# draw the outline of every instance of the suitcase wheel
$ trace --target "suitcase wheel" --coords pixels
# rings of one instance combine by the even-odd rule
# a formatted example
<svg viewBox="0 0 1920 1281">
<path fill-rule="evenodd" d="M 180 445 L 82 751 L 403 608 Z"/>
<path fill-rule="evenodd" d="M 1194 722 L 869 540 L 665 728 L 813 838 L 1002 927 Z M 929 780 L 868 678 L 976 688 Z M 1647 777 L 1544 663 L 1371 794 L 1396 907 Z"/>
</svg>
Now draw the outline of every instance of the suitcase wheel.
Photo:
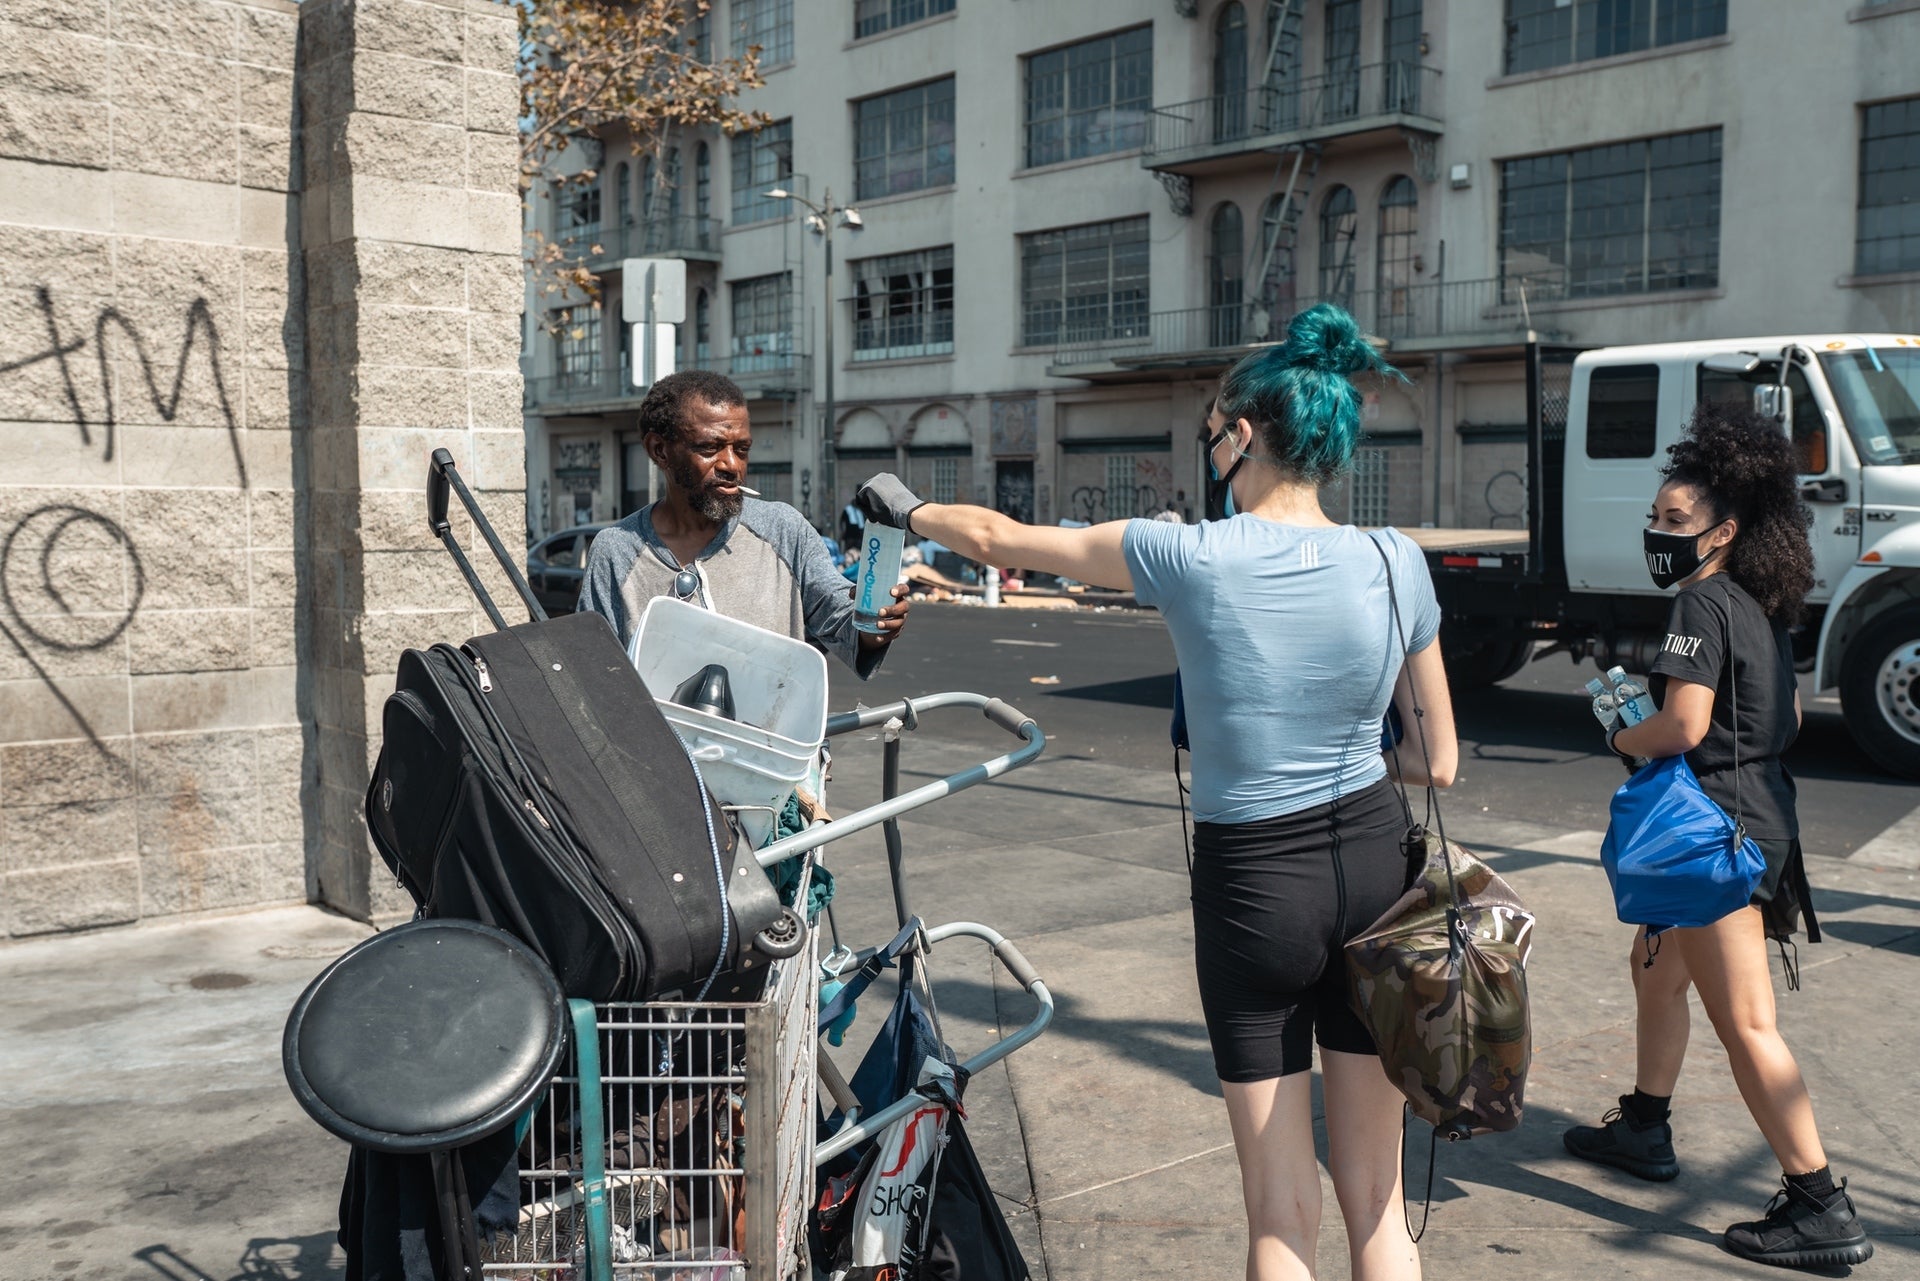
<svg viewBox="0 0 1920 1281">
<path fill-rule="evenodd" d="M 754 935 L 754 946 L 765 955 L 775 959 L 782 959 L 794 956 L 802 949 L 805 939 L 805 923 L 794 908 L 783 906 L 780 918 Z"/>
</svg>

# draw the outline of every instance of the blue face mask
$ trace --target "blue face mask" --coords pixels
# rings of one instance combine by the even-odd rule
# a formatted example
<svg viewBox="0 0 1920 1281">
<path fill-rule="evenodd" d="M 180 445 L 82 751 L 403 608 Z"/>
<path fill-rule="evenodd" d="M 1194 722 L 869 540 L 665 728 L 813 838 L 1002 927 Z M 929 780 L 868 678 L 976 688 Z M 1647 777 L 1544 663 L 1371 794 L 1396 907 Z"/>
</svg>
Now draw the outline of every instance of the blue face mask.
<svg viewBox="0 0 1920 1281">
<path fill-rule="evenodd" d="M 1206 449 L 1209 475 L 1214 498 L 1219 499 L 1219 505 L 1225 516 L 1230 517 L 1236 513 L 1230 481 L 1247 459 L 1245 454 L 1240 454 L 1222 477 L 1212 460 L 1214 450 L 1225 436 L 1225 428 L 1208 438 Z"/>
</svg>

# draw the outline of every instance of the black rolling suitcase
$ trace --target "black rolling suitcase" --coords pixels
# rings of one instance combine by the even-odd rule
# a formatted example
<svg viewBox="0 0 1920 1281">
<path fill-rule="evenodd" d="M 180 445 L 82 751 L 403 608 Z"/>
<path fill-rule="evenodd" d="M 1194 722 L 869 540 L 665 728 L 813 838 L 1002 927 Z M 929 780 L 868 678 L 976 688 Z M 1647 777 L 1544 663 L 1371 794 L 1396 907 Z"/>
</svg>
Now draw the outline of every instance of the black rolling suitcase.
<svg viewBox="0 0 1920 1281">
<path fill-rule="evenodd" d="M 672 998 L 735 1000 L 756 997 L 768 958 L 799 950 L 799 918 L 782 908 L 769 882 L 698 779 L 694 767 L 604 618 L 590 612 L 549 620 L 459 477 L 448 451 L 435 450 L 428 478 L 428 517 L 498 631 L 403 654 L 383 716 L 383 742 L 367 797 L 367 819 L 376 848 L 425 916 L 474 920 L 503 928 L 540 952 L 569 996 L 609 1002 Z M 446 515 L 450 488 L 457 493 L 531 613 L 531 622 L 508 626 L 454 538 Z"/>
</svg>

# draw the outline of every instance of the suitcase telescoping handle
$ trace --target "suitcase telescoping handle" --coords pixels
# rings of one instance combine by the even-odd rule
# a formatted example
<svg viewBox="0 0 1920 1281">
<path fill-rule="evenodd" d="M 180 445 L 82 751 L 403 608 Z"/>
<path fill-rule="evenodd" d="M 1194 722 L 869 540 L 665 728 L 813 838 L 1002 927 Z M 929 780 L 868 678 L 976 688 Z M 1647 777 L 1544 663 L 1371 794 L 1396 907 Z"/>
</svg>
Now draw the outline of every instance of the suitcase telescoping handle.
<svg viewBox="0 0 1920 1281">
<path fill-rule="evenodd" d="M 459 474 L 451 453 L 446 448 L 437 448 L 432 452 L 427 481 L 427 504 L 430 529 L 444 544 L 462 572 L 470 588 L 496 629 L 505 630 L 509 625 L 494 603 L 453 534 L 448 517 L 449 491 L 456 493 L 527 608 L 533 621 L 546 621 L 548 615 L 532 592 L 521 570 L 511 558 Z"/>
</svg>

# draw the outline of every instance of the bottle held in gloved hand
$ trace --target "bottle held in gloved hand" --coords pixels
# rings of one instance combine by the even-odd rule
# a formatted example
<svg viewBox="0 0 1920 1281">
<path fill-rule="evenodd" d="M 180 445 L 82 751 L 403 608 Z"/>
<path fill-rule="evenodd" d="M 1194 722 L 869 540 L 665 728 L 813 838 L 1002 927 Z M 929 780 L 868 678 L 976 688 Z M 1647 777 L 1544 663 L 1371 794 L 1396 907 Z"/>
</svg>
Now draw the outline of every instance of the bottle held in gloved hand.
<svg viewBox="0 0 1920 1281">
<path fill-rule="evenodd" d="M 1655 714 L 1657 709 L 1651 696 L 1645 688 L 1628 678 L 1623 668 L 1616 666 L 1608 670 L 1607 677 L 1613 688 L 1613 693 L 1621 720 L 1626 725 L 1637 725 Z"/>
<path fill-rule="evenodd" d="M 1619 720 L 1619 712 L 1615 697 L 1601 678 L 1596 677 L 1587 682 L 1586 690 L 1592 699 L 1592 711 L 1604 730 L 1611 730 Z"/>
<path fill-rule="evenodd" d="M 857 630 L 872 634 L 882 633 L 879 623 L 880 612 L 894 603 L 892 592 L 900 577 L 905 535 L 903 530 L 870 520 L 861 532 L 860 554 L 855 577 L 854 625 Z"/>
</svg>

